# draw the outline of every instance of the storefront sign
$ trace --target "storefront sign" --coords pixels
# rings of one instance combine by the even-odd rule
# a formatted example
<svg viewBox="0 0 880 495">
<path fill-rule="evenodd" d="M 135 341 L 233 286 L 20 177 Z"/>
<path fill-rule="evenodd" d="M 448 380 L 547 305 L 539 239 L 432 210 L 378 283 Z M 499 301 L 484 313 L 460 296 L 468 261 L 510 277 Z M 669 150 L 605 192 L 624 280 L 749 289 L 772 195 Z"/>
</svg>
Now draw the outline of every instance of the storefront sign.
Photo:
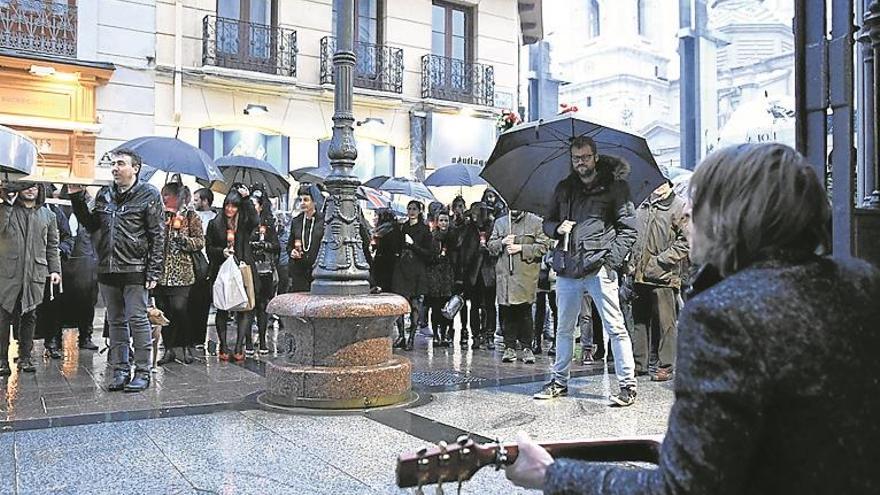
<svg viewBox="0 0 880 495">
<path fill-rule="evenodd" d="M 434 169 L 448 165 L 460 163 L 481 166 L 485 165 L 494 147 L 496 139 L 496 129 L 494 120 L 462 115 L 432 113 L 428 115 L 426 166 L 430 169 Z"/>
</svg>

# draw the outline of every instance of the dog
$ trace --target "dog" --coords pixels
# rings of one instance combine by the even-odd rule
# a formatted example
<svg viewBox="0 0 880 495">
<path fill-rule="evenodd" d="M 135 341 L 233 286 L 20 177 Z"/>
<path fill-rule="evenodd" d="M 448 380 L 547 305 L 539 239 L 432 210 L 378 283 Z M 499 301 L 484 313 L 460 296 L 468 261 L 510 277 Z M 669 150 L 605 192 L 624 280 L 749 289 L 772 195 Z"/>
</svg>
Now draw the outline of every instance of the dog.
<svg viewBox="0 0 880 495">
<path fill-rule="evenodd" d="M 162 327 L 169 325 L 170 321 L 165 317 L 164 312 L 154 306 L 147 308 L 148 318 L 152 327 L 152 368 L 157 369 L 158 351 L 159 340 L 161 336 L 161 331 Z"/>
</svg>

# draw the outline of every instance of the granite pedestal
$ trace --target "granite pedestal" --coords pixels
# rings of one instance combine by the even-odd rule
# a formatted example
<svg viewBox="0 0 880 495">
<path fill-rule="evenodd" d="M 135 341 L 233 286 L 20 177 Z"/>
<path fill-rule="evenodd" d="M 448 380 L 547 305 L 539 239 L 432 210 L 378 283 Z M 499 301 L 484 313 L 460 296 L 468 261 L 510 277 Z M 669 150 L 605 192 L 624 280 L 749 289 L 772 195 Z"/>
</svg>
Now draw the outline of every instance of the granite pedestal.
<svg viewBox="0 0 880 495">
<path fill-rule="evenodd" d="M 284 329 L 279 333 L 278 349 L 284 360 L 267 364 L 265 400 L 275 405 L 325 409 L 359 409 L 392 405 L 411 399 L 411 364 L 409 360 L 392 354 L 392 331 L 395 320 L 410 310 L 405 298 L 391 294 L 348 296 L 313 295 L 308 293 L 280 294 L 269 303 L 268 312 L 280 316 Z"/>
</svg>

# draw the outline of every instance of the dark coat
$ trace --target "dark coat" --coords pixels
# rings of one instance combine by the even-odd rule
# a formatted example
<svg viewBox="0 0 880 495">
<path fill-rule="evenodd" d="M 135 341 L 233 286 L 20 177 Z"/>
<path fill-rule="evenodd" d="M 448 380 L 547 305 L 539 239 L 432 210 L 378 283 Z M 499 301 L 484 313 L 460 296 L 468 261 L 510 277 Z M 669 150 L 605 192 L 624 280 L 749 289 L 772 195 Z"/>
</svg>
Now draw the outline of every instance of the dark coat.
<svg viewBox="0 0 880 495">
<path fill-rule="evenodd" d="M 880 442 L 880 398 L 877 393 L 876 349 L 880 348 L 880 304 L 880 271 L 857 259 L 844 262 L 808 255 L 788 255 L 755 264 L 732 275 L 689 300 L 680 317 L 674 404 L 661 452 L 659 470 L 637 470 L 558 459 L 546 471 L 545 494 L 783 494 L 880 493 L 880 475 L 876 454 Z"/>
<path fill-rule="evenodd" d="M 383 292 L 395 292 L 393 284 L 393 278 L 400 255 L 403 249 L 404 239 L 399 222 L 394 221 L 377 226 L 373 234 L 376 239 L 376 248 L 371 267 L 371 285 L 378 288 Z"/>
<path fill-rule="evenodd" d="M 404 238 L 407 234 L 415 241 L 411 245 L 404 242 L 399 260 L 395 268 L 392 284 L 394 292 L 408 298 L 426 295 L 428 288 L 426 274 L 426 268 L 432 257 L 431 252 L 432 237 L 427 225 L 422 222 L 411 225 L 407 222 L 401 226 L 401 233 Z"/>
<path fill-rule="evenodd" d="M 488 243 L 491 234 L 493 225 L 489 224 L 487 230 L 482 230 L 475 222 L 468 222 L 462 229 L 458 256 L 460 268 L 459 280 L 467 293 L 477 285 L 479 280 L 484 287 L 495 287 L 496 283 L 495 265 L 497 258 L 488 251 L 487 244 L 481 244 L 481 232 Z"/>
<path fill-rule="evenodd" d="M 289 263 L 290 283 L 292 292 L 309 292 L 313 278 L 312 274 L 320 249 L 324 233 L 324 215 L 320 212 L 316 212 L 312 220 L 307 220 L 304 214 L 297 215 L 291 222 L 290 231 L 286 248 L 288 254 L 293 250 L 296 241 L 300 241 L 304 253 L 302 258 L 298 259 L 290 258 Z"/>
<path fill-rule="evenodd" d="M 259 224 L 260 220 L 252 203 L 249 199 L 241 202 L 238 214 L 238 221 L 233 248 L 237 259 L 246 263 L 253 268 L 255 260 L 250 242 L 251 234 Z M 226 259 L 222 252 L 227 247 L 226 232 L 227 220 L 222 211 L 210 221 L 205 238 L 205 245 L 211 271 L 211 281 L 215 280 L 221 266 Z M 258 277 L 254 277 L 255 283 Z"/>
<path fill-rule="evenodd" d="M 557 231 L 561 221 L 573 220 L 578 223 L 570 236 L 569 249 L 565 256 L 565 269 L 557 275 L 568 278 L 575 276 L 571 271 L 577 264 L 574 256 L 585 250 L 609 250 L 603 261 L 605 266 L 616 271 L 621 267 L 636 238 L 634 207 L 632 203 L 626 178 L 629 174 L 629 167 L 625 162 L 609 156 L 600 155 L 597 165 L 597 179 L 588 189 L 574 172 L 557 186 L 550 210 L 543 223 L 545 235 L 553 239 L 564 239 Z"/>
<path fill-rule="evenodd" d="M 427 296 L 435 298 L 448 298 L 452 296 L 454 288 L 454 272 L 453 268 L 457 262 L 456 252 L 453 248 L 454 236 L 450 229 L 445 232 L 437 230 L 432 233 L 431 260 L 427 269 Z"/>
<path fill-rule="evenodd" d="M 59 241 L 56 214 L 39 204 L 32 208 L 25 208 L 18 200 L 13 206 L 2 200 L 0 204 L 0 306 L 8 312 L 12 313 L 21 294 L 21 312 L 26 313 L 34 310 L 43 300 L 44 288 L 50 273 L 62 273 L 58 245 Z"/>
<path fill-rule="evenodd" d="M 636 212 L 637 239 L 633 248 L 633 257 L 631 264 L 634 268 L 634 282 L 642 284 L 679 289 L 688 269 L 689 243 L 687 236 L 688 230 L 688 221 L 685 211 L 685 202 L 672 193 L 668 197 L 653 201 L 649 198 L 641 204 Z"/>
<path fill-rule="evenodd" d="M 83 191 L 70 195 L 74 211 L 78 219 L 93 235 L 99 262 L 97 268 L 99 274 L 124 273 L 145 273 L 146 281 L 158 281 L 162 273 L 163 265 L 164 229 L 163 204 L 158 190 L 150 184 L 138 181 L 126 193 L 118 193 L 115 185 L 103 187 L 96 196 L 94 208 L 90 209 L 87 205 Z"/>
</svg>

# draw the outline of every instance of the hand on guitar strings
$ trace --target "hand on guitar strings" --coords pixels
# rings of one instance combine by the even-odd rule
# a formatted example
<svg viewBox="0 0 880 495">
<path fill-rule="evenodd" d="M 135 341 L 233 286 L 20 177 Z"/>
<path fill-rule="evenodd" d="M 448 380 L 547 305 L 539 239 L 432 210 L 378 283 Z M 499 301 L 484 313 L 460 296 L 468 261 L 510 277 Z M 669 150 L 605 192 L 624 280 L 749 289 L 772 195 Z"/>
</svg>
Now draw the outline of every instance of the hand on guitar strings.
<svg viewBox="0 0 880 495">
<path fill-rule="evenodd" d="M 517 434 L 518 454 L 516 460 L 513 464 L 505 468 L 507 478 L 516 485 L 530 489 L 543 489 L 547 467 L 555 461 L 547 450 L 531 439 L 527 433 L 521 431 Z"/>
</svg>

